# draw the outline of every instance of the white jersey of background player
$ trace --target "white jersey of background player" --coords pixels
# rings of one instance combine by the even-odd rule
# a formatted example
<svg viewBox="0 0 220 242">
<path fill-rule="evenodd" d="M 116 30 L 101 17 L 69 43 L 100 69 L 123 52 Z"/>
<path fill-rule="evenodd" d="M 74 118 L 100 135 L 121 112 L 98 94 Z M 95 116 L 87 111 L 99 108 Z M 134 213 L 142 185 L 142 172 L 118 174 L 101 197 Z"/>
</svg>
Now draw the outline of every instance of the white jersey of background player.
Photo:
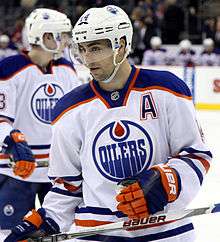
<svg viewBox="0 0 220 242">
<path fill-rule="evenodd" d="M 167 60 L 167 56 L 166 49 L 161 48 L 162 43 L 161 38 L 157 36 L 153 36 L 150 41 L 151 49 L 149 49 L 145 51 L 143 56 L 142 65 L 166 65 Z"/>
<path fill-rule="evenodd" d="M 66 93 L 75 87 L 79 85 L 79 83 L 72 64 L 63 58 L 59 58 L 69 39 L 69 33 L 72 27 L 70 21 L 65 14 L 49 9 L 36 9 L 26 20 L 26 24 L 28 40 L 32 48 L 30 52 L 6 58 L 0 62 L 0 115 L 1 119 L 0 128 L 0 141 L 2 143 L 12 129 L 19 129 L 25 136 L 27 141 L 33 152 L 37 166 L 35 170 L 30 176 L 25 179 L 15 175 L 10 167 L 9 155 L 4 154 L 0 154 L 0 170 L 1 178 L 6 177 L 15 178 L 9 181 L 16 183 L 13 188 L 8 189 L 9 195 L 4 194 L 8 192 L 0 190 L 0 213 L 1 221 L 10 221 L 6 227 L 8 228 L 10 224 L 14 225 L 29 209 L 35 205 L 33 198 L 36 192 L 40 192 L 40 185 L 37 183 L 42 183 L 42 189 L 47 188 L 46 183 L 50 182 L 47 175 L 48 169 L 49 150 L 51 139 L 51 112 L 58 100 Z M 30 193 L 29 198 L 19 197 L 22 192 L 20 186 L 27 182 L 24 186 L 31 186 L 26 188 L 25 191 Z M 29 184 L 36 182 L 37 189 Z M 18 206 L 22 207 L 27 211 L 23 211 Z M 17 191 L 18 197 L 15 196 Z M 19 184 L 18 180 L 22 181 Z"/>
<path fill-rule="evenodd" d="M 73 30 L 73 39 L 78 48 L 83 63 L 89 68 L 94 80 L 75 89 L 59 100 L 54 110 L 53 117 L 53 135 L 50 154 L 49 176 L 55 182 L 52 190 L 46 195 L 42 208 L 26 215 L 24 221 L 14 228 L 5 242 L 12 242 L 13 238 L 19 240 L 28 236 L 38 229 L 47 233 L 55 233 L 68 230 L 73 222 L 78 226 L 93 226 L 115 222 L 123 219 L 144 217 L 159 211 L 182 210 L 192 201 L 200 188 L 204 177 L 210 166 L 211 154 L 203 142 L 196 120 L 194 107 L 190 92 L 184 82 L 169 72 L 138 69 L 128 63 L 127 56 L 131 49 L 132 35 L 133 31 L 130 20 L 125 12 L 118 7 L 111 5 L 103 8 L 93 8 L 88 10 L 80 17 Z M 187 219 L 170 223 L 140 229 L 133 231 L 115 231 L 85 238 L 81 241 L 108 241 L 112 242 L 151 241 L 185 241 L 190 242 L 194 240 L 193 225 Z M 117 196 L 118 183 L 125 185 Z M 129 186 L 130 178 L 137 182 Z M 150 184 L 151 188 L 147 193 L 146 189 Z M 160 179 L 154 180 L 155 175 Z"/>
<path fill-rule="evenodd" d="M 208 38 L 203 40 L 203 50 L 198 57 L 198 61 L 196 62 L 200 65 L 205 66 L 218 66 L 220 63 L 219 59 L 219 55 L 215 53 L 214 45 L 214 41 L 210 38 Z"/>
<path fill-rule="evenodd" d="M 196 53 L 192 48 L 191 40 L 185 39 L 179 43 L 179 50 L 177 54 L 176 53 L 175 63 L 174 63 L 175 65 L 188 66 L 192 66 L 196 65 L 197 58 Z"/>
</svg>

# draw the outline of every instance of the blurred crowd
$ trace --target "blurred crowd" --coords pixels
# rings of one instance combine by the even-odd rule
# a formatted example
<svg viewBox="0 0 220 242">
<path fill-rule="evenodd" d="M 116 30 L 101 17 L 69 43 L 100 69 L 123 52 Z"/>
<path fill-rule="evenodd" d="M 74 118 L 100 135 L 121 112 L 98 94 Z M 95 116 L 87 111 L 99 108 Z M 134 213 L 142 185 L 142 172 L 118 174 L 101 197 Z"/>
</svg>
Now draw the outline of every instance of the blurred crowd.
<svg viewBox="0 0 220 242">
<path fill-rule="evenodd" d="M 0 59 L 17 53 L 22 50 L 27 49 L 27 42 L 25 34 L 24 22 L 26 17 L 34 8 L 43 7 L 56 9 L 67 14 L 74 24 L 80 15 L 86 10 L 91 7 L 101 7 L 108 4 L 120 5 L 130 16 L 134 26 L 133 51 L 130 57 L 130 62 L 135 64 L 152 65 L 206 65 L 213 66 L 220 65 L 220 17 L 209 17 L 202 19 L 198 17 L 199 5 L 200 0 L 188 0 L 184 1 L 176 0 L 61 0 L 1 0 L 0 13 L 2 17 L 0 23 Z M 170 53 L 167 49 L 167 45 L 177 45 L 178 47 L 174 53 Z M 202 50 L 198 51 L 193 48 L 194 44 L 202 44 Z M 199 21 L 202 25 L 198 25 Z"/>
</svg>

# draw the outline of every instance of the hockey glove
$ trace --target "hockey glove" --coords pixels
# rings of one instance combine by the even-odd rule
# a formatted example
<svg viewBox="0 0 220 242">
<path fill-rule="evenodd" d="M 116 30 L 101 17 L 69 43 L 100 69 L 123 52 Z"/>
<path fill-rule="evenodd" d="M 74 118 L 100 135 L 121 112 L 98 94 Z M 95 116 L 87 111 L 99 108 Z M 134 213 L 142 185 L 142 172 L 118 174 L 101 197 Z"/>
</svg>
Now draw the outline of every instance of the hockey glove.
<svg viewBox="0 0 220 242">
<path fill-rule="evenodd" d="M 35 238 L 39 237 L 53 234 L 61 232 L 60 231 L 59 227 L 57 224 L 54 220 L 50 218 L 45 216 L 45 209 L 41 208 L 37 210 L 39 211 L 34 210 L 34 209 L 25 216 L 22 222 L 13 228 L 12 228 L 11 232 L 4 241 L 5 242 L 16 242 L 20 240 L 24 240 L 28 238 Z"/>
<path fill-rule="evenodd" d="M 3 152 L 12 156 L 12 161 L 15 162 L 15 166 L 14 164 L 13 169 L 14 174 L 19 176 L 23 178 L 24 179 L 30 176 L 34 170 L 36 165 L 35 164 L 35 160 L 32 152 L 25 139 L 24 135 L 18 130 L 13 130 L 9 133 L 11 134 L 5 138 L 3 148 L 2 150 Z"/>
<path fill-rule="evenodd" d="M 131 179 L 125 179 L 118 184 L 123 187 L 122 188 L 116 198 L 119 203 L 117 209 L 132 219 L 137 218 L 143 218 L 163 210 L 166 205 L 171 202 L 175 201 L 178 197 L 181 190 L 181 181 L 177 171 L 170 167 L 166 165 L 155 165 L 150 169 L 146 171 Z"/>
</svg>

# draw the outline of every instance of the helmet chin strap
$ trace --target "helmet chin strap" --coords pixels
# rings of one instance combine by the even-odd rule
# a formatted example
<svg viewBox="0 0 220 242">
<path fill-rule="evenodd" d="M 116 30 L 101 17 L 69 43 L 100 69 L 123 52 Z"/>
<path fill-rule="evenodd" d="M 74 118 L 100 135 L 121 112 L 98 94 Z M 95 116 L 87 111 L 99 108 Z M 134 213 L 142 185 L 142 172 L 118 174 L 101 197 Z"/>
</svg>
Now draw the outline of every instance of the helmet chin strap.
<svg viewBox="0 0 220 242">
<path fill-rule="evenodd" d="M 110 76 L 106 79 L 101 81 L 101 82 L 106 83 L 110 83 L 112 81 L 116 74 L 120 66 L 126 58 L 128 54 L 128 50 L 127 49 L 122 60 L 118 63 L 116 63 L 116 57 L 118 53 L 118 49 L 117 48 L 114 52 L 113 57 L 113 62 L 115 67 L 113 71 Z"/>
</svg>

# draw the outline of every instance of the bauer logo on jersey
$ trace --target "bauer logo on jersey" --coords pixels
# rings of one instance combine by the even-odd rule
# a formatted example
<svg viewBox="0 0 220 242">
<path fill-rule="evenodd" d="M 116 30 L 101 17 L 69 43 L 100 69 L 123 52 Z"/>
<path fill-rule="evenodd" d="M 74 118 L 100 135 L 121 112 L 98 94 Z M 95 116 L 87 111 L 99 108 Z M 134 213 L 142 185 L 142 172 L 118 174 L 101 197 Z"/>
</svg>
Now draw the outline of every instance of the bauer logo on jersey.
<svg viewBox="0 0 220 242">
<path fill-rule="evenodd" d="M 118 122 L 112 122 L 104 127 L 99 131 L 95 137 L 92 148 L 92 152 L 94 161 L 97 168 L 102 175 L 107 178 L 113 181 L 119 181 L 123 179 L 141 172 L 143 169 L 147 169 L 151 163 L 153 152 L 153 145 L 152 140 L 150 136 L 143 127 L 138 124 L 131 121 L 126 120 L 122 120 Z"/>
<path fill-rule="evenodd" d="M 34 93 L 31 100 L 31 108 L 36 118 L 42 122 L 49 124 L 51 121 L 51 113 L 56 103 L 64 94 L 64 93 L 61 87 L 56 84 L 50 84 L 52 83 L 48 84 L 44 84 L 39 87 Z"/>
</svg>

